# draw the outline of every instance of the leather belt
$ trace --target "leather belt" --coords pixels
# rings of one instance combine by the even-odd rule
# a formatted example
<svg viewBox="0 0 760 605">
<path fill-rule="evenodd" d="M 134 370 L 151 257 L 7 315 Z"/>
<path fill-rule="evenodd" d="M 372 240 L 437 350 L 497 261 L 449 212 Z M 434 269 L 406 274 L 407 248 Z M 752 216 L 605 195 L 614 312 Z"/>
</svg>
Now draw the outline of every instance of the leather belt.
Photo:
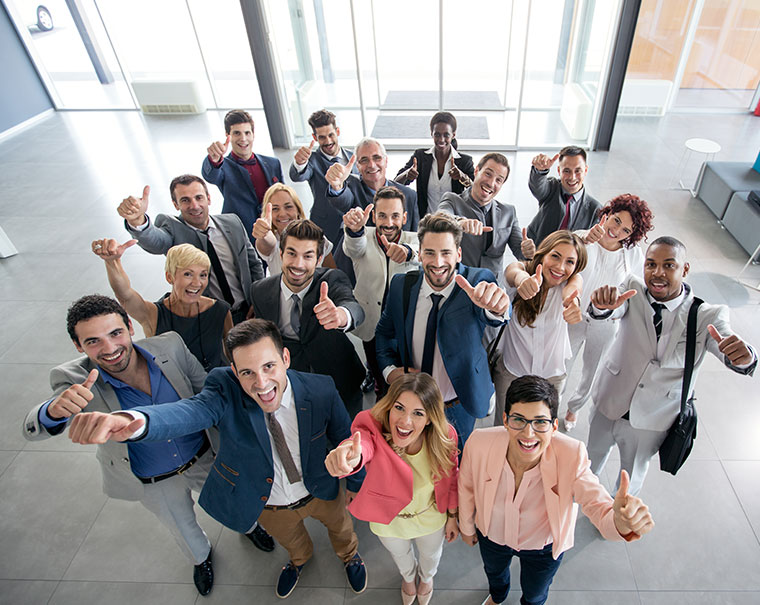
<svg viewBox="0 0 760 605">
<path fill-rule="evenodd" d="M 287 505 L 265 505 L 264 509 L 273 511 L 282 510 L 294 510 L 299 508 L 309 503 L 315 497 L 311 494 L 309 494 L 297 501 Z"/>
<path fill-rule="evenodd" d="M 210 446 L 209 440 L 204 435 L 204 443 L 195 455 L 187 462 L 178 468 L 170 472 L 152 477 L 137 477 L 143 484 L 152 484 L 172 477 L 176 475 L 180 475 L 187 471 L 191 467 L 206 453 Z"/>
<path fill-rule="evenodd" d="M 446 408 L 450 408 L 455 406 L 459 404 L 460 402 L 459 398 L 458 397 L 444 402 L 444 407 Z"/>
</svg>

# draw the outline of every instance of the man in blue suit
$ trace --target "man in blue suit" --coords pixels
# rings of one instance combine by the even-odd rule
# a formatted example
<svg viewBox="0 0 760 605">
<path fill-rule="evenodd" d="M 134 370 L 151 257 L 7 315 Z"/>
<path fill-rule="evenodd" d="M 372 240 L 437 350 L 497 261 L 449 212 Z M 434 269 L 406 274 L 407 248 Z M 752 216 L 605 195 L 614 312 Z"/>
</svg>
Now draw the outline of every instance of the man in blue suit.
<svg viewBox="0 0 760 605">
<path fill-rule="evenodd" d="M 224 122 L 226 137 L 225 142 L 215 141 L 207 148 L 208 154 L 202 164 L 202 175 L 207 181 L 217 185 L 224 198 L 222 213 L 233 213 L 239 216 L 251 241 L 253 225 L 261 214 L 261 206 L 265 192 L 272 184 L 284 181 L 280 162 L 277 158 L 253 153 L 254 127 L 253 119 L 248 112 L 241 110 L 232 110 L 225 115 Z M 232 149 L 229 155 L 225 155 L 231 144 Z"/>
<path fill-rule="evenodd" d="M 458 433 L 460 451 L 474 426 L 475 419 L 488 415 L 494 393 L 485 350 L 481 342 L 486 326 L 498 326 L 508 320 L 510 304 L 508 294 L 496 284 L 494 274 L 490 270 L 468 267 L 461 264 L 462 228 L 452 215 L 440 211 L 426 216 L 420 221 L 418 233 L 422 271 L 395 276 L 391 282 L 384 310 L 376 329 L 376 347 L 378 363 L 388 384 L 404 373 L 424 371 L 432 375 L 441 390 L 446 406 L 446 416 Z"/>
<path fill-rule="evenodd" d="M 236 531 L 248 531 L 259 519 L 288 551 L 291 559 L 281 572 L 276 591 L 278 597 L 286 598 L 295 587 L 304 564 L 312 557 L 313 546 L 302 520 L 313 516 L 327 527 L 333 549 L 343 562 L 350 585 L 356 593 L 366 588 L 366 569 L 357 551 L 358 540 L 346 508 L 346 498 L 337 479 L 329 475 L 324 464 L 325 454 L 333 447 L 351 436 L 349 417 L 331 378 L 326 376 L 289 371 L 290 355 L 275 324 L 267 320 L 255 319 L 241 323 L 229 332 L 225 342 L 232 368 L 217 368 L 210 373 L 203 390 L 196 396 L 169 404 L 140 407 L 116 414 L 79 413 L 71 423 L 70 438 L 77 443 L 102 443 L 108 440 L 166 440 L 214 426 L 219 428 L 220 446 L 215 461 L 198 502 L 215 520 Z M 359 473 L 347 478 L 347 489 L 356 493 L 365 475 Z"/>
</svg>

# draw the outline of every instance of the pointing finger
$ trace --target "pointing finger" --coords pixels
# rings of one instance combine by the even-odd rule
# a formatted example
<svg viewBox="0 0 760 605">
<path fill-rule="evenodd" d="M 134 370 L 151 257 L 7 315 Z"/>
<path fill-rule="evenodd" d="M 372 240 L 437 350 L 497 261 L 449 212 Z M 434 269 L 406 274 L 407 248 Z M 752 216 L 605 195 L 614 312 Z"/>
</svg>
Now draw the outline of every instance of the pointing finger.
<svg viewBox="0 0 760 605">
<path fill-rule="evenodd" d="M 89 374 L 86 380 L 82 384 L 82 386 L 89 390 L 93 385 L 97 379 L 99 373 L 97 369 L 92 369 Z"/>
<path fill-rule="evenodd" d="M 723 338 L 715 327 L 714 325 L 710 324 L 708 326 L 708 331 L 711 337 L 719 344 L 720 344 L 723 339 Z"/>
</svg>

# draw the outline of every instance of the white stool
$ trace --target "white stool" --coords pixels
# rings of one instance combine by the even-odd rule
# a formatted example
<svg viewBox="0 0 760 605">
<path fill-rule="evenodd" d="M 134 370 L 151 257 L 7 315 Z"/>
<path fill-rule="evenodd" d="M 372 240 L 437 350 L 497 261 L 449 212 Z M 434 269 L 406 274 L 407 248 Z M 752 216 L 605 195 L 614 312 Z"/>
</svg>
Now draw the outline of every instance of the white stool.
<svg viewBox="0 0 760 605">
<path fill-rule="evenodd" d="M 695 197 L 703 176 L 704 168 L 704 161 L 701 167 L 693 189 L 685 186 L 682 180 L 682 174 L 690 158 L 692 153 L 698 153 L 706 155 L 705 162 L 714 160 L 715 154 L 721 151 L 721 146 L 716 142 L 708 139 L 698 138 L 693 138 L 685 141 L 685 148 L 678 165 L 674 177 L 671 182 L 677 180 L 680 189 L 689 191 L 693 197 Z"/>
</svg>

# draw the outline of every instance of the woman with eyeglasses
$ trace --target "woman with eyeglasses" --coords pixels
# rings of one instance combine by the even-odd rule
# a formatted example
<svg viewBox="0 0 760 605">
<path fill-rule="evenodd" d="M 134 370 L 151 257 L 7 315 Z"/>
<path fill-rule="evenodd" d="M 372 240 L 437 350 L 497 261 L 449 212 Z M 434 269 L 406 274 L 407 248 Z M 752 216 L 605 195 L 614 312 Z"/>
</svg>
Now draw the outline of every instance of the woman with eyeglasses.
<svg viewBox="0 0 760 605">
<path fill-rule="evenodd" d="M 474 431 L 465 445 L 459 473 L 459 527 L 463 541 L 471 547 L 478 543 L 489 587 L 489 594 L 482 605 L 493 605 L 505 602 L 510 588 L 510 563 L 514 555 L 520 559 L 521 604 L 540 605 L 546 602 L 550 585 L 562 561 L 563 553 L 572 547 L 577 513 L 576 502 L 605 539 L 613 541 L 633 541 L 652 530 L 654 524 L 651 514 L 642 500 L 627 493 L 629 481 L 626 471 L 621 471 L 620 487 L 613 499 L 592 472 L 585 446 L 582 442 L 558 432 L 558 396 L 555 387 L 544 378 L 529 375 L 514 379 L 506 393 L 502 426 Z"/>
</svg>

